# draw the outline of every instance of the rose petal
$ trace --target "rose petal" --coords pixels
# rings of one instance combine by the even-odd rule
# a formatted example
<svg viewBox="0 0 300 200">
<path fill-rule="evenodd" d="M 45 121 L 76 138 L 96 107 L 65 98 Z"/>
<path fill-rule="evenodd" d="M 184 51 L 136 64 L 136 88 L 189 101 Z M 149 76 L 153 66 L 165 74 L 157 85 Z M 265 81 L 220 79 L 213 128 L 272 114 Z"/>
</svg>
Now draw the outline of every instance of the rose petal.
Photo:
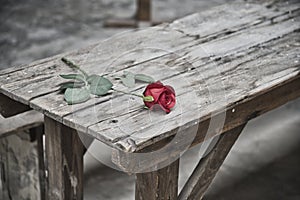
<svg viewBox="0 0 300 200">
<path fill-rule="evenodd" d="M 165 102 L 165 107 L 172 108 L 175 106 L 176 102 L 175 96 L 172 94 L 169 95 L 165 98 L 168 98 L 168 101 Z"/>
<path fill-rule="evenodd" d="M 158 81 L 159 82 L 152 83 L 147 86 L 143 94 L 145 96 L 152 96 L 154 98 L 154 102 L 156 103 L 159 97 L 159 96 L 164 90 L 165 89 L 162 83 Z"/>
<path fill-rule="evenodd" d="M 168 85 L 166 85 L 165 88 L 166 88 L 172 93 L 175 95 L 175 91 L 173 87 Z"/>
<path fill-rule="evenodd" d="M 150 96 L 154 96 L 153 97 L 155 100 L 156 102 L 158 100 L 160 95 L 164 92 L 165 89 L 163 88 L 154 88 L 150 89 L 150 91 L 152 95 Z"/>
<path fill-rule="evenodd" d="M 158 103 L 158 104 L 167 109 L 173 108 L 175 106 L 176 102 L 176 100 L 174 94 L 173 94 L 168 91 L 164 91 L 166 92 L 163 92 L 159 98 Z"/>
</svg>

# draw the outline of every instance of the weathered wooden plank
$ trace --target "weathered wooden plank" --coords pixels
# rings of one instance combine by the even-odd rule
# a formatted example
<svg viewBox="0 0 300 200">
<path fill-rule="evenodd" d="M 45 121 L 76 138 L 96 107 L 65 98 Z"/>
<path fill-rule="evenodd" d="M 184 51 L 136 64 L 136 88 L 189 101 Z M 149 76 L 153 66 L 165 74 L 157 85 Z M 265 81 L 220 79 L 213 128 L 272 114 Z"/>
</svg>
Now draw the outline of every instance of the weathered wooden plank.
<svg viewBox="0 0 300 200">
<path fill-rule="evenodd" d="M 8 118 L 0 119 L 0 138 L 5 137 L 9 135 L 13 134 L 18 131 L 27 130 L 31 128 L 39 126 L 43 124 L 43 115 L 40 113 L 39 113 L 36 111 L 31 110 Z"/>
<path fill-rule="evenodd" d="M 107 102 L 115 96 L 115 94 L 112 97 L 112 95 L 96 98 L 91 99 L 84 104 L 80 104 L 69 106 L 67 104 L 63 99 L 63 94 L 55 93 L 30 101 L 30 104 L 34 109 L 41 110 L 45 109 L 46 106 L 49 109 L 45 110 L 45 114 L 59 121 L 62 121 L 62 117 L 69 115 L 75 112 L 75 111 L 84 109 L 86 106 L 88 110 L 94 108 L 88 106 L 91 106 L 95 104 L 101 104 L 102 102 L 106 102 L 106 105 L 99 105 L 103 108 L 103 112 L 110 110 L 109 102 Z M 157 61 L 149 61 L 142 65 L 140 65 L 130 68 L 130 71 L 134 73 L 139 73 L 142 71 L 147 74 L 155 76 L 158 79 L 168 76 L 173 75 L 177 72 L 175 71 L 161 74 L 160 73 L 158 77 L 155 71 L 155 67 L 164 67 Z M 127 88 L 123 86 L 120 82 L 116 80 L 111 80 L 116 84 L 119 89 L 123 90 L 127 90 Z M 112 75 L 117 76 L 121 76 L 124 72 L 117 72 Z M 89 121 L 81 121 L 81 124 L 78 126 L 83 126 L 85 129 L 85 122 L 89 123 Z M 127 96 L 122 95 L 121 99 L 122 98 L 127 98 Z M 143 87 L 143 83 L 138 86 Z M 121 94 L 116 94 L 118 96 Z M 85 131 L 87 130 L 82 130 Z"/>
<path fill-rule="evenodd" d="M 138 200 L 166 200 L 170 199 L 175 200 L 177 199 L 178 191 L 178 182 L 179 164 L 179 160 L 176 160 L 175 162 L 164 168 L 160 169 L 156 171 L 145 173 L 140 174 L 136 174 L 136 184 L 135 199 Z"/>
<path fill-rule="evenodd" d="M 8 74 L 7 76 L 15 76 L 12 82 L 1 86 L 3 93 L 4 94 L 24 104 L 29 105 L 29 100 L 33 98 L 38 96 L 42 96 L 56 91 L 59 89 L 59 84 L 66 82 L 66 81 L 58 77 L 58 74 L 62 74 L 67 73 L 74 72 L 73 70 L 67 67 L 59 60 L 53 61 L 32 67 L 30 67 L 12 74 Z"/>
<path fill-rule="evenodd" d="M 183 34 L 177 29 L 169 28 L 162 26 L 140 31 L 133 33 L 121 37 L 117 36 L 113 38 L 114 42 L 106 41 L 75 53 L 68 54 L 68 57 L 80 65 L 84 67 L 87 71 L 100 73 L 109 72 L 108 66 L 112 63 L 111 58 L 116 57 L 129 50 L 148 48 L 161 49 L 166 52 L 155 52 L 152 54 L 153 58 L 161 55 L 169 51 L 173 51 L 181 47 L 195 44 L 199 41 L 193 37 L 182 37 Z M 60 79 L 52 78 L 53 74 L 49 74 L 49 68 L 56 67 L 47 64 L 52 63 L 57 64 L 57 60 L 51 60 L 51 62 L 45 64 L 43 62 L 41 66 L 35 66 L 28 68 L 21 68 L 27 70 L 31 70 L 28 72 L 21 70 L 14 74 L 3 73 L 7 76 L 1 76 L 1 80 L 11 79 L 2 83 L 11 84 L 5 91 L 9 88 L 13 91 L 13 80 L 22 78 L 28 80 L 30 76 L 25 76 L 24 73 L 29 75 L 33 72 L 35 75 L 30 84 L 25 81 L 23 82 L 30 88 L 26 88 L 22 91 L 19 91 L 18 98 L 24 103 L 28 103 L 29 100 L 37 96 L 44 95 L 54 91 L 59 87 L 50 87 L 55 83 L 59 83 Z M 245 28 L 247 24 L 241 20 L 241 16 L 230 12 L 223 11 L 227 9 L 226 7 L 216 11 L 212 16 L 210 11 L 203 15 L 207 19 L 210 15 L 213 27 L 211 27 L 214 32 L 222 32 L 226 33 L 230 28 L 241 25 Z M 253 5 L 249 6 L 254 13 L 248 12 L 243 13 L 242 18 L 248 18 L 247 22 L 254 21 L 253 16 L 257 16 L 257 20 L 263 18 L 267 12 L 260 7 Z M 128 67 L 126 66 L 137 64 L 145 59 L 138 56 L 130 56 L 130 54 L 126 54 L 126 58 L 119 59 L 120 63 L 114 63 L 112 64 Z M 224 18 L 232 16 L 231 20 L 239 23 L 231 24 L 229 22 L 227 27 L 220 27 L 218 21 L 222 18 L 213 16 L 219 16 L 219 12 L 225 14 Z M 271 17 L 284 14 L 284 12 L 271 10 L 273 14 L 269 16 Z M 48 75 L 48 76 L 41 74 L 37 76 L 35 72 L 40 70 L 35 69 L 36 67 L 41 70 L 44 69 L 44 73 Z M 206 33 L 201 34 L 201 39 L 207 42 Z M 7 92 L 6 95 L 15 96 L 8 92 Z M 151 57 L 148 52 L 148 59 Z M 200 25 L 204 22 L 200 21 Z M 239 4 L 240 7 L 243 4 Z M 244 9 L 242 12 L 247 10 Z M 39 90 L 34 90 L 35 88 Z"/>
<path fill-rule="evenodd" d="M 49 93 L 49 92 L 57 90 L 57 85 L 61 82 L 53 82 L 53 81 L 49 83 L 50 88 L 48 89 L 42 88 L 42 84 L 37 87 L 31 87 L 30 84 L 34 84 L 35 82 L 48 80 L 48 79 L 52 80 L 51 78 L 55 72 L 61 72 L 59 65 L 62 62 L 59 62 L 60 58 L 64 56 L 71 54 L 69 53 L 64 53 L 55 56 L 36 61 L 28 65 L 23 65 L 15 67 L 5 69 L 0 71 L 0 85 L 1 85 L 0 89 L 2 93 L 11 98 L 15 100 L 24 104 L 28 105 L 28 99 L 32 98 L 36 95 L 37 96 Z M 5 90 L 1 90 L 4 85 L 20 84 L 21 91 L 9 92 Z M 64 72 L 68 72 L 73 71 L 69 68 L 66 68 L 63 64 Z M 22 95 L 23 93 L 27 95 L 27 98 L 23 98 Z"/>
<path fill-rule="evenodd" d="M 30 107 L 16 101 L 8 97 L 1 93 L 0 94 L 0 114 L 4 117 L 9 117 L 28 110 L 30 109 Z"/>
<path fill-rule="evenodd" d="M 245 2 L 241 3 L 237 1 L 236 2 L 224 4 L 213 8 L 204 12 L 198 13 L 176 20 L 168 26 L 187 35 L 201 38 L 207 35 L 210 37 L 218 37 L 223 34 L 228 35 L 232 33 L 236 32 L 242 29 L 246 29 L 252 26 L 255 26 L 263 24 L 269 20 L 276 21 L 276 18 L 280 18 L 282 16 L 286 16 L 286 12 L 293 12 L 298 7 L 293 4 L 285 4 L 281 2 L 268 2 L 257 4 L 258 3 Z M 227 30 L 224 32 L 219 32 L 218 30 Z M 218 26 L 217 30 L 215 30 L 216 26 Z"/>
<path fill-rule="evenodd" d="M 155 59 L 139 65 L 129 68 L 135 72 L 140 70 L 161 80 L 171 77 L 175 73 L 179 73 L 186 72 L 192 68 L 196 68 L 198 73 L 204 78 L 212 76 L 215 72 L 213 65 L 214 63 L 209 65 L 207 60 L 208 54 L 198 47 L 191 47 L 181 52 L 181 55 L 185 55 L 184 57 L 174 54 Z M 222 40 L 222 39 L 203 44 L 206 50 L 210 50 L 213 56 L 213 60 L 222 58 L 231 53 L 236 57 L 237 57 L 236 53 L 239 52 L 239 56 L 252 51 L 246 49 L 251 48 L 283 35 L 300 27 L 292 21 L 288 21 L 282 25 L 266 27 L 262 27 L 257 29 L 250 29 L 243 33 L 232 36 Z M 122 107 L 122 102 L 128 97 L 119 98 L 119 104 L 116 99 L 114 101 L 116 105 L 121 105 L 122 108 L 114 107 L 114 113 L 108 113 L 111 106 L 109 105 L 114 102 L 110 100 L 109 96 L 98 101 L 98 99 L 90 101 L 91 105 L 98 104 L 94 107 L 91 107 L 86 110 L 69 114 L 67 114 L 71 108 L 74 111 L 83 108 L 83 105 L 75 105 L 71 107 L 64 106 L 64 104 L 56 109 L 51 109 L 51 113 L 56 115 L 60 112 L 64 112 L 65 116 L 63 122 L 67 125 L 73 127 L 80 128 L 81 131 L 86 131 L 86 127 L 96 123 L 98 121 L 104 121 L 109 116 L 111 117 L 124 114 L 127 110 Z M 224 67 L 220 69 L 220 74 L 229 69 Z M 159 64 L 160 67 L 152 70 L 151 66 L 154 66 Z M 186 60 L 192 60 L 193 62 L 186 66 Z M 131 108 L 132 112 L 134 109 L 138 110 L 138 104 Z M 214 82 L 215 78 L 214 79 L 206 80 L 206 82 Z M 189 76 L 186 78 L 199 78 L 199 76 L 195 77 L 195 72 L 194 77 Z M 98 112 L 98 115 L 91 115 L 92 112 Z M 224 48 L 219 48 L 223 46 L 228 47 L 228 51 Z M 224 58 L 228 61 L 229 59 L 234 60 L 233 58 Z M 117 112 L 119 110 L 123 111 L 123 113 Z M 137 91 L 138 87 L 132 90 Z M 239 42 L 235 41 L 236 37 Z M 38 103 L 33 100 L 34 104 Z M 247 40 L 243 39 L 247 36 Z M 260 56 L 259 52 L 256 56 Z M 59 99 L 63 99 L 62 95 Z M 208 66 L 201 66 L 205 64 Z M 105 103 L 101 103 L 102 100 Z M 282 28 L 283 26 L 287 28 Z"/>
<path fill-rule="evenodd" d="M 244 125 L 240 125 L 242 126 L 237 127 L 221 135 L 218 141 L 210 153 L 205 157 L 201 159 L 190 177 L 180 193 L 178 200 L 189 200 L 202 199 L 202 198 L 222 164 L 235 142 L 238 138 L 244 127 Z"/>
<path fill-rule="evenodd" d="M 46 63 L 48 63 L 58 59 L 65 54 L 59 54 L 61 55 L 57 55 L 50 57 L 39 60 L 33 62 L 28 65 L 29 64 L 18 65 L 20 66 L 11 67 L 4 69 L 3 68 L 0 72 L 1 82 L 1 84 L 5 84 L 7 80 L 8 82 L 13 81 L 11 77 L 11 75 L 15 73 L 16 72 L 24 70 L 28 68 L 28 67 L 32 67 L 45 64 Z"/>
<path fill-rule="evenodd" d="M 224 84 L 228 105 L 245 98 L 249 98 L 258 92 L 257 87 L 261 92 L 265 89 L 271 88 L 277 84 L 292 77 L 296 77 L 299 72 L 299 68 L 297 62 L 299 60 L 297 46 L 292 45 L 297 43 L 298 33 L 294 33 L 292 37 L 288 37 L 284 38 L 280 41 L 272 42 L 270 46 L 264 44 L 266 50 L 261 50 L 261 47 L 253 48 L 251 53 L 245 55 L 241 58 L 234 60 L 234 62 L 224 63 L 220 73 L 222 73 L 222 84 Z M 183 87 L 184 82 L 179 83 L 175 83 L 175 87 L 178 92 L 183 91 L 191 85 L 199 88 L 195 91 L 197 95 L 201 108 L 199 116 L 207 116 L 212 110 L 218 106 L 218 101 L 224 98 L 224 91 L 220 90 L 218 83 L 220 83 L 219 76 L 213 76 L 214 72 L 206 70 L 208 73 L 201 72 L 201 76 L 204 76 L 206 82 L 202 83 L 198 77 L 191 78 L 198 73 L 187 73 L 186 80 L 195 80 Z M 136 123 L 136 126 L 132 125 L 132 131 L 137 133 L 136 137 L 143 137 L 150 138 L 150 133 L 147 137 L 147 131 L 153 130 L 153 125 L 168 124 L 164 127 L 173 128 L 180 126 L 180 118 L 174 119 L 172 115 L 164 116 L 165 120 L 160 117 L 153 117 L 151 123 L 144 120 L 147 115 L 147 111 L 138 110 L 134 112 L 127 112 L 125 109 L 123 113 L 114 113 L 114 119 L 121 122 L 127 119 Z M 110 126 L 115 135 L 117 130 L 118 131 L 120 124 L 111 124 L 108 120 L 89 127 L 90 134 L 94 134 L 96 138 L 96 132 L 101 132 L 101 136 L 111 135 Z M 185 96 L 179 96 L 178 98 L 185 102 L 186 105 L 193 105 L 191 100 L 189 100 L 190 94 L 184 93 Z M 214 92 L 216 98 L 209 100 L 210 92 Z M 213 69 L 216 64 L 212 64 L 204 67 Z M 215 91 L 209 91 L 204 84 L 210 84 L 210 89 Z M 257 63 L 257 56 L 260 56 L 261 62 Z M 194 116 L 198 116 L 193 112 L 188 118 Z M 173 112 L 175 117 L 177 113 L 176 108 Z M 99 119 L 101 119 L 101 113 L 99 109 Z M 287 45 L 291 45 L 289 50 L 286 47 Z M 115 138 L 109 141 L 117 141 Z M 114 105 L 120 105 L 119 102 Z M 256 49 L 260 49 L 259 53 Z M 174 83 L 177 78 L 174 78 Z M 140 134 L 141 130 L 143 135 Z"/>
<path fill-rule="evenodd" d="M 78 135 L 76 131 L 67 127 L 52 119 L 45 117 L 45 125 L 46 147 L 46 156 L 48 163 L 48 178 L 47 199 L 52 200 L 77 199 L 83 199 L 83 156 L 84 148 Z"/>
<path fill-rule="evenodd" d="M 170 29 L 166 29 L 162 26 L 158 26 L 149 29 L 136 31 L 129 34 L 122 34 L 119 36 L 115 36 L 109 40 L 100 42 L 100 44 L 91 46 L 90 48 L 84 49 L 78 52 L 70 53 L 65 57 L 73 61 L 90 73 L 105 74 L 110 73 L 113 68 L 112 65 L 117 66 L 119 70 L 126 69 L 129 65 L 133 65 L 157 57 L 167 54 L 169 51 L 173 51 L 188 45 L 195 40 L 194 38 L 183 36 L 180 32 Z M 58 59 L 47 63 L 27 68 L 12 74 L 6 74 L 2 77 L 4 81 L 1 86 L 1 90 L 6 95 L 16 99 L 24 104 L 28 104 L 31 99 L 57 91 L 59 87 L 59 84 L 65 81 L 57 75 L 73 71 Z M 142 57 L 134 52 L 137 51 L 147 51 L 147 57 Z M 170 40 L 175 41 L 175 43 L 169 43 Z M 122 56 L 126 51 L 126 56 L 122 57 Z"/>
</svg>

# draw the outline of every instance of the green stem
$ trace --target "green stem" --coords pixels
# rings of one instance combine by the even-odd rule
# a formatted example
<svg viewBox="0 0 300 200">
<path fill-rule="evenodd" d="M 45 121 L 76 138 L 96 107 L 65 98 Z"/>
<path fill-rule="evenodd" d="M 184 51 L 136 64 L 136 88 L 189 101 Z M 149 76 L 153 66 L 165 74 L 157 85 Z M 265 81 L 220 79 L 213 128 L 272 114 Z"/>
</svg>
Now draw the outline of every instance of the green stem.
<svg viewBox="0 0 300 200">
<path fill-rule="evenodd" d="M 111 76 L 115 79 L 121 79 L 122 77 L 114 75 Z"/>
<path fill-rule="evenodd" d="M 117 92 L 123 93 L 124 94 L 136 96 L 141 98 L 145 98 L 144 97 L 143 95 L 139 95 L 134 93 L 131 93 L 119 90 L 113 88 L 111 89 Z"/>
<path fill-rule="evenodd" d="M 67 59 L 66 59 L 64 56 L 61 60 L 67 65 L 72 68 L 74 68 L 78 70 L 87 78 L 89 75 L 82 69 L 71 61 Z"/>
</svg>

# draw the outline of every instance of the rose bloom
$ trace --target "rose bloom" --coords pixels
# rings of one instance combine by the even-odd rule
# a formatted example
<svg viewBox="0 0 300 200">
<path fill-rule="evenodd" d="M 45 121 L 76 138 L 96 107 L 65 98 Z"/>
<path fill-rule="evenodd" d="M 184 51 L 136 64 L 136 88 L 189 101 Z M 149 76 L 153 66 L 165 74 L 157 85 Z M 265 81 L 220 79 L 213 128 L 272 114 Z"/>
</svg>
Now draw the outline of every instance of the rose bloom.
<svg viewBox="0 0 300 200">
<path fill-rule="evenodd" d="M 164 85 L 159 81 L 157 81 L 157 82 L 149 84 L 146 88 L 143 94 L 145 97 L 150 96 L 152 96 L 154 100 L 152 101 L 144 101 L 144 103 L 150 110 L 155 104 L 159 104 L 162 109 L 167 113 L 170 113 L 172 107 L 173 108 L 174 107 L 176 103 L 175 94 L 174 88 L 168 85 Z"/>
</svg>

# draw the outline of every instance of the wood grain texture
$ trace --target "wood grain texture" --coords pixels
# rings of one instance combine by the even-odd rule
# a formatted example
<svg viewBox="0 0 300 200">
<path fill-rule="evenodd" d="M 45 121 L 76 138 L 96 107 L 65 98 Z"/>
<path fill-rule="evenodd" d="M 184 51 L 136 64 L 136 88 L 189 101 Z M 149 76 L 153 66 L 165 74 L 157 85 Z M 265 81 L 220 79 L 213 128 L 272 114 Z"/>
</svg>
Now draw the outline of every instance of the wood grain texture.
<svg viewBox="0 0 300 200">
<path fill-rule="evenodd" d="M 190 177 L 180 193 L 178 200 L 189 200 L 202 199 L 206 191 L 229 152 L 232 147 L 242 131 L 245 125 L 242 125 L 229 131 L 221 135 L 218 141 L 214 147 L 211 151 L 206 157 L 202 158 L 198 164 Z"/>
<path fill-rule="evenodd" d="M 135 200 L 175 200 L 177 199 L 178 191 L 178 182 L 179 164 L 179 160 L 176 160 L 175 162 L 166 167 L 153 172 L 138 174 L 136 174 L 136 181 Z"/>
<path fill-rule="evenodd" d="M 46 156 L 48 164 L 48 180 L 47 195 L 47 199 L 52 200 L 57 200 L 74 199 L 83 200 L 83 156 L 84 148 L 78 135 L 76 131 L 65 126 L 59 123 L 52 119 L 45 117 L 45 125 L 46 147 Z"/>
<path fill-rule="evenodd" d="M 56 84 L 63 81 L 57 74 L 72 71 L 56 57 L 44 62 L 0 73 L 1 92 L 42 112 L 49 117 L 70 127 L 87 133 L 113 147 L 126 152 L 139 151 L 174 136 L 179 128 L 182 130 L 191 128 L 196 123 L 200 128 L 208 125 L 212 115 L 224 112 L 227 116 L 222 132 L 235 127 L 248 120 L 299 96 L 299 91 L 297 86 L 299 79 L 299 31 L 300 27 L 299 18 L 299 3 L 286 5 L 276 1 L 271 6 L 266 4 L 238 3 L 227 4 L 199 14 L 194 15 L 178 20 L 171 24 L 166 24 L 117 36 L 111 40 L 102 42 L 85 49 L 64 55 L 68 58 L 84 68 L 89 72 L 107 75 L 120 75 L 125 70 L 145 73 L 151 75 L 167 84 L 174 86 L 178 102 L 177 106 L 169 115 L 165 115 L 161 112 L 151 112 L 142 109 L 143 103 L 137 99 L 120 94 L 114 94 L 92 99 L 83 104 L 68 106 L 63 99 L 63 95 L 58 93 Z M 146 85 L 140 85 L 129 90 L 140 94 Z M 204 138 L 203 132 L 197 136 L 194 143 L 199 142 Z M 120 83 L 116 81 L 116 88 L 124 89 Z M 270 98 L 269 94 L 276 95 L 286 95 Z M 133 146 L 128 140 L 135 141 Z M 236 112 L 230 112 L 234 108 Z M 291 91 L 290 85 L 294 87 Z"/>
</svg>

